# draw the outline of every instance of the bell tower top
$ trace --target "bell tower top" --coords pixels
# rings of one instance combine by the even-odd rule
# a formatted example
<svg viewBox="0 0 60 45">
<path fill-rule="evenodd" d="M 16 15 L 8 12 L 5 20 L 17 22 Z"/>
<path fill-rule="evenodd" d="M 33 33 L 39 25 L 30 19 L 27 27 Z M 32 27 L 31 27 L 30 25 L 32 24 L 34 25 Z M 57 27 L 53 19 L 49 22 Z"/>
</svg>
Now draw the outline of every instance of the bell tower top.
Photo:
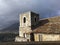
<svg viewBox="0 0 60 45">
<path fill-rule="evenodd" d="M 29 11 L 30 12 L 27 12 L 20 14 L 20 27 L 27 27 L 36 26 L 34 25 L 38 24 L 39 20 L 39 14 L 37 14 L 33 12 Z"/>
</svg>

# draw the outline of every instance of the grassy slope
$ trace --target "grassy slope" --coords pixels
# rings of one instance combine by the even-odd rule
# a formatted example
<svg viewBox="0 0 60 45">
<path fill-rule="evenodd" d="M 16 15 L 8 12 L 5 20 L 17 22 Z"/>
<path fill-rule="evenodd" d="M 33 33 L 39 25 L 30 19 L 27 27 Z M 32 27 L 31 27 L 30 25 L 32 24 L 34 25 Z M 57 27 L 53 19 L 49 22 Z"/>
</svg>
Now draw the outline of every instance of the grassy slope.
<svg viewBox="0 0 60 45">
<path fill-rule="evenodd" d="M 9 42 L 7 41 L 11 42 L 14 41 L 15 37 L 19 34 L 11 33 L 0 33 L 0 42 Z"/>
</svg>

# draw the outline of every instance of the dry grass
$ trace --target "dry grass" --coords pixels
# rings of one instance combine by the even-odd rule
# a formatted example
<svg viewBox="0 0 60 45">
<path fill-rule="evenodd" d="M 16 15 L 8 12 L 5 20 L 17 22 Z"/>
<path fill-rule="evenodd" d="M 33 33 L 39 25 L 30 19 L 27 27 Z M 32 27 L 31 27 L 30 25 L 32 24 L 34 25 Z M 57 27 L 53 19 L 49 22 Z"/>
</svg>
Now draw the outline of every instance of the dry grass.
<svg viewBox="0 0 60 45">
<path fill-rule="evenodd" d="M 0 45 L 60 45 L 60 42 L 0 42 Z"/>
</svg>

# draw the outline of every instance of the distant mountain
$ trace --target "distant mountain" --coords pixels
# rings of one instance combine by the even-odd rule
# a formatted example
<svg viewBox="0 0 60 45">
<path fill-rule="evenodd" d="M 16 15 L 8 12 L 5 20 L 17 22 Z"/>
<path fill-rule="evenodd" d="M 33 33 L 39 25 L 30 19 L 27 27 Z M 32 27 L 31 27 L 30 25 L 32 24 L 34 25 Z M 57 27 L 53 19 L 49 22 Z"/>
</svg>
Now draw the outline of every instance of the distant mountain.
<svg viewBox="0 0 60 45">
<path fill-rule="evenodd" d="M 0 31 L 0 32 L 5 33 L 18 33 L 19 29 L 19 23 L 15 23 L 13 24 L 8 27 L 1 30 Z"/>
</svg>

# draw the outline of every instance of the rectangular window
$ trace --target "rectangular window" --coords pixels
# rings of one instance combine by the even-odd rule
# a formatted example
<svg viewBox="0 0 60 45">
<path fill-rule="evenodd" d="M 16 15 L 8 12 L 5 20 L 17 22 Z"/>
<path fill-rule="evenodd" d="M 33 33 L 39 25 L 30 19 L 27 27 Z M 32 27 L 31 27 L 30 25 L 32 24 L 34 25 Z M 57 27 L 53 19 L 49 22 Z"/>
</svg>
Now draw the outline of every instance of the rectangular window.
<svg viewBox="0 0 60 45">
<path fill-rule="evenodd" d="M 40 33 L 39 37 L 39 41 L 42 41 L 42 35 Z"/>
</svg>

